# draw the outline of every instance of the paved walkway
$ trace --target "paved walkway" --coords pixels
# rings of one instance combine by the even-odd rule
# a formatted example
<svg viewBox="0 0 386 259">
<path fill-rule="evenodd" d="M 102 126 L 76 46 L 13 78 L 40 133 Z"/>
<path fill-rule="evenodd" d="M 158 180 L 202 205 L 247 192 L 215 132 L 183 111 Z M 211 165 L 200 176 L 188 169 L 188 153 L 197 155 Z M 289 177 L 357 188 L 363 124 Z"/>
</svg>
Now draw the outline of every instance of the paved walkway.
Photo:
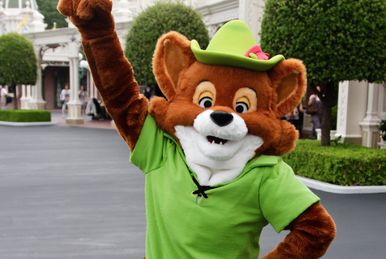
<svg viewBox="0 0 386 259">
<path fill-rule="evenodd" d="M 25 259 L 29 258 L 48 259 L 56 258 L 65 259 L 135 259 L 144 257 L 146 223 L 144 197 L 144 175 L 134 166 L 129 163 L 129 149 L 116 131 L 100 127 L 94 128 L 80 126 L 72 127 L 60 126 L 32 127 L 18 127 L 0 126 L 1 143 L 0 156 L 0 224 L 0 258 L 9 259 Z M 348 195 L 327 193 L 315 190 L 316 194 L 321 197 L 322 203 L 335 220 L 338 231 L 337 236 L 324 258 L 355 259 L 384 259 L 386 252 L 386 194 L 378 194 Z M 264 229 L 261 239 L 261 257 L 276 246 L 289 232 L 276 234 L 270 226 Z"/>
</svg>

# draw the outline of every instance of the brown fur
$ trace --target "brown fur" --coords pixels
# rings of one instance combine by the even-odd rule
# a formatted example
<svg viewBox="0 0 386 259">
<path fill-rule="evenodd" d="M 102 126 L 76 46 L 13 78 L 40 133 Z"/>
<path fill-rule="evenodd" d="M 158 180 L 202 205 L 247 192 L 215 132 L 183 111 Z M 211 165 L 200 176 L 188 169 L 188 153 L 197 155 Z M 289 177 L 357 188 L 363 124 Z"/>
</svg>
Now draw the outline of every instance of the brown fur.
<svg viewBox="0 0 386 259">
<path fill-rule="evenodd" d="M 268 74 L 272 82 L 272 86 L 275 88 L 278 95 L 277 100 L 278 105 L 277 109 L 277 113 L 280 118 L 285 115 L 291 111 L 299 104 L 302 97 L 306 89 L 306 70 L 304 66 L 300 60 L 292 59 L 288 59 L 278 64 L 268 72 Z"/>
<path fill-rule="evenodd" d="M 69 16 L 70 20 L 77 26 L 81 34 L 83 46 L 93 75 L 94 81 L 104 100 L 106 107 L 116 123 L 119 132 L 132 151 L 138 139 L 148 111 L 155 119 L 159 127 L 176 138 L 174 125 L 192 126 L 196 116 L 205 110 L 192 101 L 196 92 L 196 88 L 202 80 L 208 80 L 215 85 L 215 101 L 212 110 L 217 111 L 235 112 L 235 101 L 240 89 L 248 88 L 253 89 L 257 97 L 253 109 L 240 115 L 244 120 L 251 134 L 261 137 L 265 144 L 256 150 L 256 156 L 261 154 L 274 155 L 282 155 L 293 149 L 298 136 L 294 127 L 280 118 L 297 106 L 305 90 L 306 78 L 306 70 L 301 61 L 293 59 L 283 61 L 267 72 L 258 72 L 226 66 L 205 65 L 196 61 L 190 47 L 190 42 L 183 36 L 175 32 L 171 32 L 162 36 L 158 41 L 153 60 L 154 73 L 161 89 L 168 100 L 158 97 L 153 98 L 150 107 L 146 98 L 139 94 L 139 87 L 133 76 L 132 66 L 125 58 L 114 28 L 114 21 L 111 14 L 112 2 L 107 0 L 59 0 L 58 9 L 64 15 Z M 280 259 L 299 258 L 309 259 L 318 258 L 324 254 L 335 235 L 335 226 L 331 218 L 319 203 L 312 206 L 291 223 L 288 228 L 291 232 L 265 259 L 276 258 Z M 241 97 L 254 98 L 254 94 L 248 93 Z"/>
<path fill-rule="evenodd" d="M 175 94 L 175 89 L 178 84 L 180 72 L 189 67 L 195 60 L 194 56 L 190 49 L 190 42 L 182 35 L 176 32 L 170 32 L 163 35 L 158 40 L 154 54 L 153 63 L 153 71 L 155 75 L 156 79 L 158 83 L 161 87 L 163 93 L 169 100 L 173 98 Z"/>
<path fill-rule="evenodd" d="M 305 211 L 286 228 L 291 231 L 284 240 L 272 251 L 266 255 L 263 259 L 316 259 L 321 257 L 324 255 L 335 236 L 336 230 L 335 224 L 328 213 L 325 210 L 319 203 L 316 203 Z"/>
</svg>

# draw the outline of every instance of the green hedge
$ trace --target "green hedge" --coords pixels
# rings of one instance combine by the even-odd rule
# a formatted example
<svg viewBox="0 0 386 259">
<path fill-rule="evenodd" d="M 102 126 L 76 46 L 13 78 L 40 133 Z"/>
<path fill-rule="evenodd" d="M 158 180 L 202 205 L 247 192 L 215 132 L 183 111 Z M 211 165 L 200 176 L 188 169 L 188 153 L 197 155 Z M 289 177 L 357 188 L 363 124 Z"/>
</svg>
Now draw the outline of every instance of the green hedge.
<svg viewBox="0 0 386 259">
<path fill-rule="evenodd" d="M 47 122 L 51 121 L 51 113 L 50 111 L 42 110 L 0 110 L 0 121 L 15 122 Z"/>
<path fill-rule="evenodd" d="M 296 174 L 305 177 L 321 181 L 344 186 L 367 185 L 386 185 L 386 149 L 375 149 L 348 144 L 337 144 L 332 143 L 330 147 L 322 147 L 320 141 L 310 140 L 298 140 L 295 150 L 283 156 L 283 160 L 291 166 Z"/>
</svg>

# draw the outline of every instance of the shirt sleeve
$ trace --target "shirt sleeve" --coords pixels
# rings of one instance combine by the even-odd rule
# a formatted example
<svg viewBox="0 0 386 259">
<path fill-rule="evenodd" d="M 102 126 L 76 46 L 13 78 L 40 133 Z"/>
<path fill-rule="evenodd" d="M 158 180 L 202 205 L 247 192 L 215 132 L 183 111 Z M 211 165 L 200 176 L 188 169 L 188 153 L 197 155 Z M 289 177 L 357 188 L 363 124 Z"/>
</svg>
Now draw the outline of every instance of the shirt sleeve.
<svg viewBox="0 0 386 259">
<path fill-rule="evenodd" d="M 320 200 L 317 196 L 313 193 L 301 182 L 297 179 L 291 167 L 290 167 L 280 159 L 280 162 L 276 165 L 272 167 L 266 167 L 260 188 L 260 206 L 263 214 L 266 219 L 273 227 L 278 234 L 280 232 L 309 207 Z"/>
<path fill-rule="evenodd" d="M 133 151 L 130 156 L 130 162 L 139 167 L 145 174 L 151 171 L 160 167 L 164 162 L 166 158 L 164 156 L 165 152 L 164 151 L 167 147 L 168 143 L 168 139 L 164 136 L 164 132 L 157 126 L 155 121 L 153 117 L 148 114 L 138 140 Z"/>
</svg>

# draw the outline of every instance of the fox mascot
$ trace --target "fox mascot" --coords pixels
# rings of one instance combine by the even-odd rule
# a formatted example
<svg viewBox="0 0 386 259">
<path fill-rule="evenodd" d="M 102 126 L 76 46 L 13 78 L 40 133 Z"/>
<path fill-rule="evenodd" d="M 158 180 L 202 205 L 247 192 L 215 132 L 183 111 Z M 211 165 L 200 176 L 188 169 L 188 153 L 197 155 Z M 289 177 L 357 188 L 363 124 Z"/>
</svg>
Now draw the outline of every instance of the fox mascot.
<svg viewBox="0 0 386 259">
<path fill-rule="evenodd" d="M 113 118 L 119 133 L 131 149 L 130 161 L 140 168 L 146 175 L 145 189 L 147 218 L 146 259 L 212 259 L 259 258 L 259 239 L 263 227 L 270 223 L 278 233 L 285 229 L 291 231 L 276 248 L 262 258 L 267 259 L 311 259 L 323 256 L 335 236 L 335 223 L 319 202 L 318 198 L 296 178 L 292 170 L 280 157 L 294 148 L 298 135 L 294 127 L 280 118 L 295 108 L 304 94 L 306 82 L 306 69 L 300 60 L 286 59 L 280 55 L 270 58 L 260 49 L 247 25 L 241 21 L 232 21 L 224 25 L 216 34 L 206 50 L 202 50 L 195 40 L 190 41 L 182 35 L 173 31 L 161 36 L 158 41 L 153 57 L 153 70 L 159 86 L 166 98 L 154 97 L 150 103 L 141 95 L 130 64 L 125 57 L 115 30 L 111 0 L 60 0 L 58 10 L 72 21 L 81 34 L 83 47 L 96 85 L 110 114 Z"/>
</svg>

